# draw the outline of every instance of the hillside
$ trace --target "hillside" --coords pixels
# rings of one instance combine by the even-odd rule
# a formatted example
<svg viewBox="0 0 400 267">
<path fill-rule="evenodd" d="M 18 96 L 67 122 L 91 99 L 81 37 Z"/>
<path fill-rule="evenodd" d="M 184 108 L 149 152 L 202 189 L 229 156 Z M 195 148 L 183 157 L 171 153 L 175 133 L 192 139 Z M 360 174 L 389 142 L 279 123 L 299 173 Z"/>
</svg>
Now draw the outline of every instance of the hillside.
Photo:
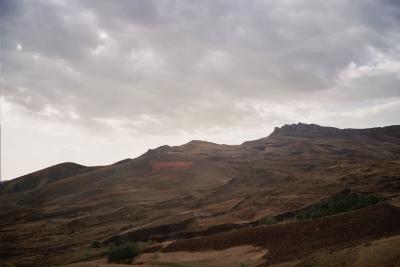
<svg viewBox="0 0 400 267">
<path fill-rule="evenodd" d="M 164 146 L 148 151 L 136 159 L 128 159 L 106 166 L 87 167 L 72 163 L 64 163 L 0 184 L 0 245 L 1 261 L 14 266 L 51 266 L 104 258 L 104 251 L 91 249 L 91 243 L 95 240 L 101 241 L 104 247 L 116 242 L 153 240 L 162 258 L 175 253 L 190 253 L 188 261 L 198 257 L 215 257 L 201 254 L 208 250 L 222 251 L 236 247 L 251 246 L 259 252 L 240 258 L 245 262 L 254 256 L 258 264 L 282 264 L 290 260 L 299 260 L 330 249 L 338 252 L 350 246 L 360 246 L 363 242 L 398 236 L 400 232 L 400 213 L 396 205 L 400 205 L 400 126 L 365 129 L 342 129 L 300 123 L 276 128 L 269 136 L 237 145 L 222 145 L 196 140 L 180 146 Z M 356 194 L 377 196 L 385 202 L 346 213 L 300 222 L 295 221 L 295 215 L 342 192 L 352 192 Z M 260 223 L 272 216 L 284 224 L 260 227 Z M 275 236 L 278 232 L 286 243 L 279 244 Z M 294 238 L 304 245 L 300 250 L 293 243 Z M 351 231 L 342 239 L 338 234 Z M 357 234 L 351 235 L 352 230 L 358 230 Z M 143 263 L 149 262 L 144 254 Z"/>
</svg>

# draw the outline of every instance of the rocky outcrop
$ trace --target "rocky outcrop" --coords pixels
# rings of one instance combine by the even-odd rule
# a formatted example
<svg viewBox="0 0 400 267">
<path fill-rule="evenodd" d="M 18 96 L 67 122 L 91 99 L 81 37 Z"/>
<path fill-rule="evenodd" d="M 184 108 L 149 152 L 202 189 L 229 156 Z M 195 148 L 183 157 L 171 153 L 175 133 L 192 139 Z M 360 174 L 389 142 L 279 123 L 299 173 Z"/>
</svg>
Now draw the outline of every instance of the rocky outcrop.
<svg viewBox="0 0 400 267">
<path fill-rule="evenodd" d="M 341 129 L 333 127 L 326 127 L 315 124 L 296 123 L 298 124 L 285 125 L 281 127 L 276 127 L 270 137 L 279 136 L 290 136 L 309 137 L 313 137 L 354 138 L 358 139 L 361 138 L 400 138 L 400 126 L 394 126 L 380 127 L 364 129 Z"/>
</svg>

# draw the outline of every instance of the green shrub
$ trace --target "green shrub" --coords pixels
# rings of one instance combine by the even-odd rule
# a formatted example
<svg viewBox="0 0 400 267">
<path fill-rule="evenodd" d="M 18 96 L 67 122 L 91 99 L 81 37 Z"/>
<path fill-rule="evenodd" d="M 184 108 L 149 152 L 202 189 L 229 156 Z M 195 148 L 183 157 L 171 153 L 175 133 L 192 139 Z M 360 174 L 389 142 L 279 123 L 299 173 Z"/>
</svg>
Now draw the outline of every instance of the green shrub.
<svg viewBox="0 0 400 267">
<path fill-rule="evenodd" d="M 362 208 L 371 205 L 375 204 L 383 200 L 382 198 L 377 196 L 371 195 L 366 195 L 360 194 L 353 193 L 345 195 L 339 195 L 335 196 L 331 199 L 325 202 L 317 204 L 311 208 L 297 214 L 296 219 L 300 220 L 313 219 L 339 213 L 345 212 Z"/>
<path fill-rule="evenodd" d="M 110 247 L 108 254 L 108 262 L 126 263 L 130 263 L 136 256 L 140 254 L 140 250 L 141 250 L 138 244 L 136 243 L 128 243 L 123 245 L 115 246 Z"/>
<path fill-rule="evenodd" d="M 92 242 L 92 247 L 95 248 L 99 248 L 101 245 L 100 241 L 96 240 Z"/>
<path fill-rule="evenodd" d="M 263 224 L 266 225 L 271 225 L 276 224 L 280 221 L 276 220 L 276 218 L 272 216 L 268 216 L 264 219 Z"/>
</svg>

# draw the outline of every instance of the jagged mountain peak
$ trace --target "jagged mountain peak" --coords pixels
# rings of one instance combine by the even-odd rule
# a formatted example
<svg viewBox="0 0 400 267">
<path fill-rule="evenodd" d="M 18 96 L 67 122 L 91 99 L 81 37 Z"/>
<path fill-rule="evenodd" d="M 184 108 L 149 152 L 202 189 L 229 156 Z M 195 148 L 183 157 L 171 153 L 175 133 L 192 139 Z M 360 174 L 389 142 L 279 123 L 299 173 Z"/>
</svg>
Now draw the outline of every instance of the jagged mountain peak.
<svg viewBox="0 0 400 267">
<path fill-rule="evenodd" d="M 286 124 L 281 127 L 276 127 L 272 133 L 271 133 L 270 137 L 279 136 L 289 136 L 312 137 L 327 137 L 358 138 L 379 137 L 386 136 L 395 137 L 400 138 L 400 126 L 395 126 L 379 127 L 363 129 L 353 129 L 349 128 L 343 129 L 332 127 L 321 126 L 316 124 L 308 124 L 299 122 L 295 124 Z"/>
<path fill-rule="evenodd" d="M 300 123 L 292 124 L 286 124 L 281 127 L 275 127 L 274 131 L 272 132 L 270 136 L 285 135 L 293 135 L 297 136 L 299 135 L 303 136 L 322 135 L 339 135 L 342 130 L 338 128 L 332 127 L 326 127 L 315 124 L 309 124 L 298 122 Z"/>
</svg>

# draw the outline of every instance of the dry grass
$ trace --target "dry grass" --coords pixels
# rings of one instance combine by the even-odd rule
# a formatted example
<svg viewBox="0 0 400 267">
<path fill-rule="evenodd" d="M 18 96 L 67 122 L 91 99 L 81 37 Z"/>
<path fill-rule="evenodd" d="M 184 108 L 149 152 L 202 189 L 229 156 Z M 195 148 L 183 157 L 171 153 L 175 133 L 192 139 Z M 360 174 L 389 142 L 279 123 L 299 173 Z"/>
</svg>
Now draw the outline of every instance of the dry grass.
<svg viewBox="0 0 400 267">
<path fill-rule="evenodd" d="M 276 265 L 273 267 L 316 267 L 320 266 L 333 267 L 339 266 L 346 267 L 396 267 L 400 266 L 400 236 L 399 235 L 392 237 L 378 240 L 371 242 L 366 242 L 358 246 L 348 248 L 341 250 L 316 254 L 300 261 Z"/>
</svg>

